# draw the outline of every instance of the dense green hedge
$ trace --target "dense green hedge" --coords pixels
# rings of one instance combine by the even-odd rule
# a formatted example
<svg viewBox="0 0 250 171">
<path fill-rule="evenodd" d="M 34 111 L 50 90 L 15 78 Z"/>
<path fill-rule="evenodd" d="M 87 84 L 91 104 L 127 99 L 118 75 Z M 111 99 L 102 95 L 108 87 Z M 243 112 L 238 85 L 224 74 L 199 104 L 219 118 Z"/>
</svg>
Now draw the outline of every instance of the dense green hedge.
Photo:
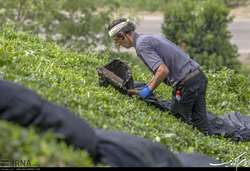
<svg viewBox="0 0 250 171">
<path fill-rule="evenodd" d="M 98 86 L 98 77 L 96 72 L 96 68 L 109 62 L 110 58 L 114 58 L 115 54 L 111 57 L 109 52 L 104 52 L 99 54 L 89 53 L 80 54 L 62 50 L 56 44 L 50 43 L 46 43 L 34 37 L 21 33 L 15 33 L 9 29 L 4 29 L 0 34 L 0 74 L 3 79 L 10 80 L 20 83 L 34 90 L 43 97 L 60 105 L 68 107 L 72 111 L 89 122 L 93 127 L 104 128 L 110 130 L 118 130 L 141 136 L 161 143 L 167 146 L 172 150 L 176 151 L 191 152 L 198 152 L 203 153 L 223 161 L 228 161 L 249 150 L 250 142 L 246 142 L 234 143 L 227 139 L 220 137 L 211 137 L 205 136 L 198 131 L 185 124 L 171 115 L 167 112 L 163 112 L 135 98 L 131 98 L 121 94 L 110 87 L 106 88 Z M 207 95 L 208 109 L 219 114 L 229 111 L 240 111 L 246 114 L 250 114 L 250 89 L 248 78 L 238 74 L 231 70 L 226 69 L 213 73 L 207 72 L 209 80 Z M 147 72 L 136 62 L 129 62 L 130 66 L 132 70 L 135 80 L 144 81 L 148 81 L 152 75 Z M 155 93 L 165 99 L 169 99 L 171 95 L 171 89 L 161 84 Z M 19 156 L 31 156 L 39 162 L 40 158 L 32 147 L 25 147 L 30 150 L 21 152 Z M 4 141 L 1 137 L 0 142 L 5 144 L 5 148 L 1 148 L 1 154 L 5 152 L 10 146 L 12 139 L 6 136 Z M 50 148 L 48 154 L 44 155 L 45 158 L 51 158 Z M 17 146 L 21 149 L 26 148 L 21 144 Z M 130 56 L 126 56 L 122 58 L 128 61 Z M 50 147 L 57 148 L 55 144 Z M 248 152 L 245 157 L 250 157 Z M 57 154 L 57 150 L 52 154 Z M 18 137 L 15 141 L 19 142 Z"/>
<path fill-rule="evenodd" d="M 227 28 L 228 24 L 232 21 L 232 17 L 229 17 L 230 8 L 226 7 L 223 1 L 213 0 L 182 0 L 171 4 L 167 6 L 165 10 L 164 21 L 162 28 L 163 33 L 171 40 L 180 46 L 193 58 L 202 65 L 210 69 L 218 70 L 225 66 L 232 69 L 240 70 L 240 64 L 237 58 L 238 56 L 237 49 L 236 45 L 230 43 L 231 34 Z"/>
<path fill-rule="evenodd" d="M 12 123 L 9 123 L 5 121 L 0 121 L 0 138 L 1 136 L 0 145 L 1 146 L 0 153 L 0 160 L 8 160 L 11 164 L 7 166 L 26 167 L 51 166 L 56 166 L 60 167 L 67 166 L 76 166 L 89 167 L 93 166 L 92 160 L 85 151 L 77 151 L 71 146 L 67 146 L 65 143 L 57 141 L 54 136 L 51 132 L 45 134 L 42 138 L 35 132 L 33 128 L 26 129 Z"/>
</svg>

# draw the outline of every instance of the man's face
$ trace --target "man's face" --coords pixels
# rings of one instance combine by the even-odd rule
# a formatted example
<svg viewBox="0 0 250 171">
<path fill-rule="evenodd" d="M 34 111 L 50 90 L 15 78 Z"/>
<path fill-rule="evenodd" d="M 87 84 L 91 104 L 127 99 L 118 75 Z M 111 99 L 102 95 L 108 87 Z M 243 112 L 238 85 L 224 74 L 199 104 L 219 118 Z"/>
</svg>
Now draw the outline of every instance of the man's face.
<svg viewBox="0 0 250 171">
<path fill-rule="evenodd" d="M 131 39 L 130 41 L 129 35 L 120 33 L 113 38 L 113 39 L 116 45 L 119 47 L 121 46 L 125 48 L 131 48 L 132 46 Z"/>
</svg>

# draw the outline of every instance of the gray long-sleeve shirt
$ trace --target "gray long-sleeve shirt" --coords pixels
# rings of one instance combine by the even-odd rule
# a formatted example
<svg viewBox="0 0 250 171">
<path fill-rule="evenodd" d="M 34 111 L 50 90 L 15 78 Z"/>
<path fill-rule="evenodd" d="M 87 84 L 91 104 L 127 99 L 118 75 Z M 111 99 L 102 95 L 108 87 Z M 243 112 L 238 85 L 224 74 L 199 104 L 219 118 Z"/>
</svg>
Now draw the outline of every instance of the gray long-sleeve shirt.
<svg viewBox="0 0 250 171">
<path fill-rule="evenodd" d="M 189 55 L 185 54 L 180 48 L 170 41 L 162 36 L 158 35 L 140 35 L 136 33 L 133 34 L 134 41 L 134 45 L 137 54 L 147 67 L 154 73 L 161 64 L 165 64 L 168 67 L 169 71 L 168 77 L 163 81 L 167 84 L 173 84 L 183 79 L 186 75 L 199 67 L 199 64 L 195 61 L 190 58 Z"/>
</svg>

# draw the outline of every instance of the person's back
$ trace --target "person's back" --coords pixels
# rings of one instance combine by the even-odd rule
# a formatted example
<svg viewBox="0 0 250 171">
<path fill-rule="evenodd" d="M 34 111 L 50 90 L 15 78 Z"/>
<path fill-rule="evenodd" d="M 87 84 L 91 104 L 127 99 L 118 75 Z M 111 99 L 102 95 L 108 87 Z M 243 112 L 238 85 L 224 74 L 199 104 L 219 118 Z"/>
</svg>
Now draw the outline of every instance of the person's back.
<svg viewBox="0 0 250 171">
<path fill-rule="evenodd" d="M 199 64 L 195 61 L 190 58 L 188 54 L 184 53 L 180 48 L 166 38 L 160 35 L 138 35 L 138 37 L 136 40 L 136 44 L 135 48 L 139 57 L 140 57 L 153 73 L 154 67 L 150 68 L 148 64 L 154 62 L 156 63 L 158 61 L 150 61 L 150 59 L 144 59 L 143 56 L 148 56 L 143 54 L 148 52 L 144 49 L 146 49 L 150 50 L 152 47 L 152 50 L 156 51 L 158 56 L 163 60 L 164 64 L 166 64 L 169 70 L 169 73 L 167 79 L 165 83 L 171 82 L 170 83 L 178 82 L 184 78 L 184 76 L 198 68 L 199 68 Z"/>
</svg>

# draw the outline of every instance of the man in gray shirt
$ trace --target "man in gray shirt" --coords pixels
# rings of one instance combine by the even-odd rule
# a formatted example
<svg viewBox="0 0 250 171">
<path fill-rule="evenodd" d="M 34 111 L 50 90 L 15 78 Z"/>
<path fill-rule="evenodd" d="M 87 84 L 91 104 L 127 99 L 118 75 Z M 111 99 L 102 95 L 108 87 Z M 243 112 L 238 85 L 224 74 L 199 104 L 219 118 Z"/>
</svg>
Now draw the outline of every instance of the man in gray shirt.
<svg viewBox="0 0 250 171">
<path fill-rule="evenodd" d="M 153 74 L 153 78 L 148 83 L 138 94 L 142 98 L 146 98 L 163 82 L 168 85 L 173 86 L 172 101 L 171 111 L 177 116 L 180 117 L 185 121 L 193 125 L 206 134 L 210 133 L 209 125 L 207 119 L 205 98 L 207 83 L 207 78 L 201 70 L 199 64 L 193 60 L 178 47 L 173 43 L 164 37 L 155 35 L 140 35 L 135 32 L 135 25 L 131 22 L 124 18 L 114 20 L 109 26 L 109 36 L 112 37 L 116 44 L 123 47 L 128 48 L 134 47 L 138 56 Z"/>
</svg>

